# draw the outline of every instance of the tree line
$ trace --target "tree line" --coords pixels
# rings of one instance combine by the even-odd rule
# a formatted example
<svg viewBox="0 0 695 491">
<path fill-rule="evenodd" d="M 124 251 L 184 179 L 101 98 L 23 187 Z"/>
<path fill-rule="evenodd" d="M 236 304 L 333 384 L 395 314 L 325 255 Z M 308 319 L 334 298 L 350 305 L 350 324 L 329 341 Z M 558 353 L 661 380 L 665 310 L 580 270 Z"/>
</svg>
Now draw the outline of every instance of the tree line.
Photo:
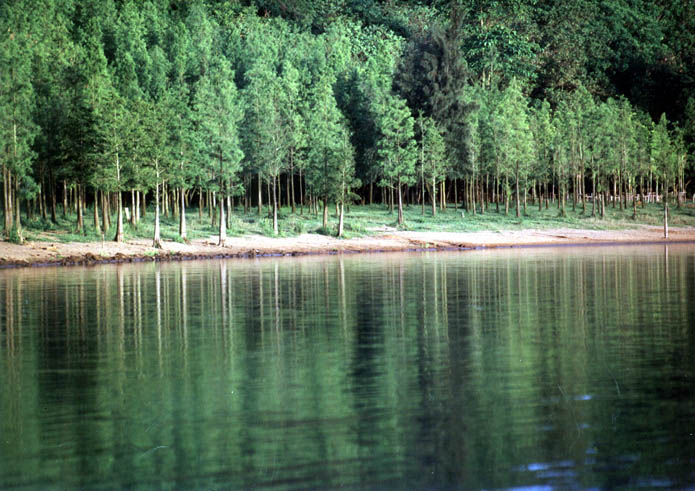
<svg viewBox="0 0 695 491">
<path fill-rule="evenodd" d="M 329 208 L 335 207 L 341 236 L 347 203 L 382 201 L 395 213 L 400 226 L 405 203 L 428 204 L 431 215 L 451 202 L 473 214 L 496 210 L 524 214 L 529 197 L 539 207 L 557 206 L 562 215 L 568 205 L 602 217 L 607 203 L 624 208 L 662 196 L 680 203 L 686 194 L 695 132 L 695 101 L 691 68 L 695 38 L 687 28 L 693 6 L 663 6 L 618 0 L 583 1 L 584 21 L 562 1 L 539 6 L 532 2 L 390 2 L 325 0 L 321 2 L 189 2 L 113 0 L 65 1 L 20 0 L 0 5 L 0 161 L 2 165 L 4 235 L 22 241 L 22 219 L 56 221 L 58 214 L 76 214 L 75 229 L 82 232 L 90 212 L 95 230 L 123 241 L 125 219 L 136 225 L 150 207 L 154 213 L 154 245 L 160 245 L 159 213 L 178 214 L 180 238 L 186 240 L 186 208 L 208 209 L 219 229 L 219 243 L 224 243 L 229 215 L 238 205 L 271 216 L 275 235 L 279 230 L 278 208 L 323 214 L 323 227 L 328 228 Z M 624 78 L 639 75 L 645 64 L 650 66 L 649 76 L 629 83 Z M 587 30 L 591 18 L 605 28 L 600 34 Z M 659 93 L 671 89 L 671 99 Z"/>
</svg>

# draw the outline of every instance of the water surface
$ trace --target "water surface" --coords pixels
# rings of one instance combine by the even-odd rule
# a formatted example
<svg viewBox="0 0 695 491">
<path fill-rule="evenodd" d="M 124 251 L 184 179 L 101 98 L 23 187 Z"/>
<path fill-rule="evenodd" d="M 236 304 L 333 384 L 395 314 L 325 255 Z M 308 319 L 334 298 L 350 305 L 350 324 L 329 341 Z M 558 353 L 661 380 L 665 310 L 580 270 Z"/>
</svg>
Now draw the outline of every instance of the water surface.
<svg viewBox="0 0 695 491">
<path fill-rule="evenodd" d="M 693 487 L 695 476 L 695 246 L 675 246 L 570 248 L 194 262 L 0 271 L 0 488 L 142 488 L 146 489 L 295 488 L 500 488 L 538 486 L 569 488 Z"/>
</svg>

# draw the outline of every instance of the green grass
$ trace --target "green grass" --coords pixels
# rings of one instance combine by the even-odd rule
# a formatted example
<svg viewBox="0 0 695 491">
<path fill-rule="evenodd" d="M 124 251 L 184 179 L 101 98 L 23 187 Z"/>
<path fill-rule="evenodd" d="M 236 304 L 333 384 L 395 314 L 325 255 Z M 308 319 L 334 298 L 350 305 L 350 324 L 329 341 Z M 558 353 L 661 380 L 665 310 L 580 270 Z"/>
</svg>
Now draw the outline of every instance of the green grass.
<svg viewBox="0 0 695 491">
<path fill-rule="evenodd" d="M 506 216 L 502 205 L 498 214 L 495 205 L 490 206 L 484 214 L 467 212 L 450 206 L 444 211 L 438 209 L 435 218 L 427 205 L 423 216 L 419 205 L 405 206 L 404 211 L 405 225 L 397 227 L 397 214 L 389 212 L 388 207 L 381 205 L 353 205 L 346 209 L 344 232 L 346 238 L 374 235 L 387 230 L 455 232 L 495 231 L 552 228 L 602 229 L 606 230 L 632 228 L 645 224 L 660 225 L 663 219 L 663 209 L 661 204 L 649 204 L 644 207 L 638 206 L 636 220 L 632 219 L 632 207 L 622 210 L 608 205 L 605 218 L 591 217 L 591 203 L 587 204 L 586 214 L 582 212 L 581 203 L 574 212 L 570 201 L 565 217 L 560 217 L 556 204 L 539 211 L 537 205 L 528 204 L 526 214 L 517 219 L 513 206 Z M 82 234 L 75 231 L 76 216 L 58 217 L 57 223 L 39 218 L 23 222 L 25 238 L 33 241 L 97 242 L 102 240 L 102 235 L 95 232 L 91 213 L 87 211 L 85 215 L 85 229 Z M 330 235 L 337 234 L 337 218 L 332 207 L 328 227 L 323 229 L 321 213 L 315 215 L 308 211 L 292 213 L 289 208 L 282 208 L 279 213 L 279 237 L 290 237 L 309 232 Z M 236 208 L 230 216 L 230 226 L 227 232 L 229 237 L 252 235 L 272 236 L 272 220 L 266 210 L 260 217 L 255 209 L 245 214 L 241 208 Z M 200 218 L 196 207 L 187 212 L 188 239 L 209 237 L 217 234 L 217 227 L 205 211 Z M 154 213 L 149 209 L 146 216 L 135 228 L 126 222 L 124 227 L 126 240 L 138 238 L 150 239 L 153 235 Z M 670 226 L 695 226 L 695 204 L 687 203 L 678 210 L 675 205 L 671 206 Z M 161 234 L 164 241 L 180 241 L 178 233 L 178 216 L 161 217 Z M 112 240 L 115 234 L 115 226 L 103 233 L 104 240 Z"/>
</svg>

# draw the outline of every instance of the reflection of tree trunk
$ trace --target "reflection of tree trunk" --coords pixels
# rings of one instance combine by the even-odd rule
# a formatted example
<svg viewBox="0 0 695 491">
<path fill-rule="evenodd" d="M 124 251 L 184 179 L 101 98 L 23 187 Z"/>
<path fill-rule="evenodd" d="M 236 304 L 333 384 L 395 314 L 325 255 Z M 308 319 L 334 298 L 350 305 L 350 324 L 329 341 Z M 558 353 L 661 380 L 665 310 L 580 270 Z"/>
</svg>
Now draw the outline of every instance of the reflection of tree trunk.
<svg viewBox="0 0 695 491">
<path fill-rule="evenodd" d="M 342 256 L 339 260 L 339 277 L 340 299 L 340 309 L 341 325 L 345 334 L 347 327 L 346 297 L 345 278 L 344 264 Z"/>
<path fill-rule="evenodd" d="M 279 282 L 278 265 L 277 261 L 274 265 L 274 308 L 275 326 L 276 332 L 279 332 L 280 320 L 279 294 Z M 277 336 L 278 343 L 281 337 Z"/>
<path fill-rule="evenodd" d="M 162 310 L 161 287 L 161 271 L 158 265 L 156 265 L 155 274 L 155 286 L 156 310 L 157 320 L 156 324 L 158 345 L 158 352 L 161 363 L 162 349 Z"/>
</svg>

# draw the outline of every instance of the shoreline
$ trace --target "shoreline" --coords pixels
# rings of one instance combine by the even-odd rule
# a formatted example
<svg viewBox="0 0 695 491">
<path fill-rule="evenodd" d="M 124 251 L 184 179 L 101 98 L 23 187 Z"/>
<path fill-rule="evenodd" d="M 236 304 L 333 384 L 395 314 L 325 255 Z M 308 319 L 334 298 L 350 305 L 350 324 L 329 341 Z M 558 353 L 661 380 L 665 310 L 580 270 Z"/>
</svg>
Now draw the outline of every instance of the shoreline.
<svg viewBox="0 0 695 491">
<path fill-rule="evenodd" d="M 20 245 L 0 241 L 0 269 L 30 267 L 69 266 L 83 266 L 118 263 L 162 261 L 321 255 L 365 253 L 469 250 L 506 248 L 603 245 L 608 246 L 695 243 L 695 227 L 672 227 L 668 240 L 663 238 L 663 228 L 656 226 L 642 226 L 637 228 L 614 230 L 595 230 L 562 228 L 472 232 L 419 232 L 388 230 L 375 231 L 374 235 L 348 239 L 342 239 L 316 234 L 305 234 L 294 237 L 275 238 L 257 235 L 228 238 L 224 247 L 216 245 L 217 238 L 196 239 L 187 244 L 173 241 L 164 241 L 162 249 L 155 249 L 147 239 L 135 239 L 120 244 L 113 242 L 70 243 L 34 241 Z"/>
</svg>

